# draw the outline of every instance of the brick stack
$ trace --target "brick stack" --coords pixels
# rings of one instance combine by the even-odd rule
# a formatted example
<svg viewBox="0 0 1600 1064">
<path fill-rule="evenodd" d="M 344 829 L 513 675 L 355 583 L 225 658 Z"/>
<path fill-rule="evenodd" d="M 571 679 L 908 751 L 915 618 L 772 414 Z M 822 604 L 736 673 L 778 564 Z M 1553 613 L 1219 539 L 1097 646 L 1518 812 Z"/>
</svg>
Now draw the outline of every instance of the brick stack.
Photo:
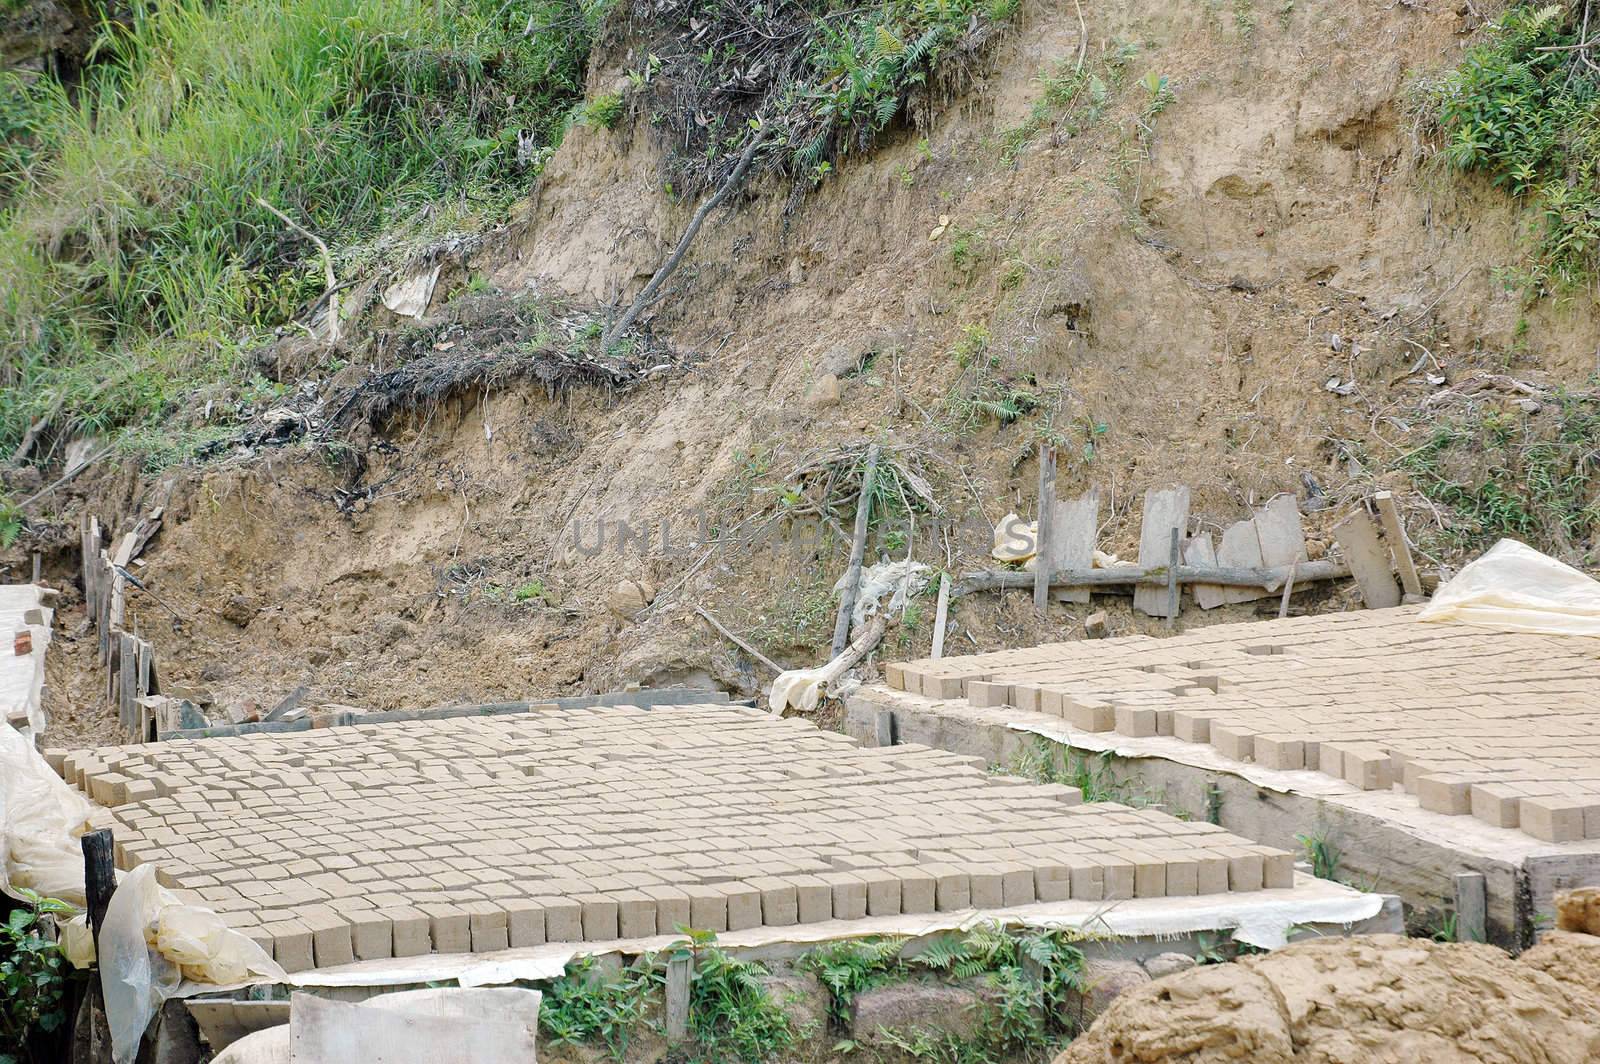
<svg viewBox="0 0 1600 1064">
<path fill-rule="evenodd" d="M 1593 639 L 1508 633 L 1467 626 L 1419 623 L 1414 607 L 1209 627 L 1170 639 L 1135 638 L 1044 645 L 1028 649 L 887 666 L 890 687 L 939 699 L 965 699 L 975 706 L 1012 706 L 1061 718 L 1075 729 L 1140 737 L 1164 736 L 1211 745 L 1226 757 L 1275 770 L 1318 770 L 1370 791 L 1400 786 L 1429 811 L 1479 818 L 1554 843 L 1600 838 L 1600 733 L 1594 726 L 1600 703 L 1600 645 Z"/>
<path fill-rule="evenodd" d="M 1292 887 L 1292 856 L 1213 827 L 1108 803 L 1086 805 L 1075 789 L 988 775 L 981 760 L 912 745 L 865 750 L 846 737 L 738 706 L 610 707 L 372 725 L 293 734 L 186 740 L 48 755 L 64 777 L 113 809 L 119 863 L 127 868 L 155 861 L 162 881 L 268 946 L 289 971 L 370 958 L 671 934 L 679 924 L 717 931 L 899 914 L 998 908 L 1044 901 L 1171 896 Z"/>
</svg>

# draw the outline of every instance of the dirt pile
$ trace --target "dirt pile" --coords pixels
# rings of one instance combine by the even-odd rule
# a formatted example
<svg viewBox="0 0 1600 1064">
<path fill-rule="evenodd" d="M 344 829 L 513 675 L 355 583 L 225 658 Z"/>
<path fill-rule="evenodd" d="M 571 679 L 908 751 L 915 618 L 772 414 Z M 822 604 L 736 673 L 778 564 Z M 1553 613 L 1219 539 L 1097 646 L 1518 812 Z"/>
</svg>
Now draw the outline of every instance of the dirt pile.
<svg viewBox="0 0 1600 1064">
<path fill-rule="evenodd" d="M 1192 969 L 1123 995 L 1054 1064 L 1248 1061 L 1259 1064 L 1294 1061 L 1351 1064 L 1418 1061 L 1511 1064 L 1582 1062 L 1600 1059 L 1600 937 L 1556 931 L 1516 961 L 1495 947 L 1473 943 L 1439 943 L 1387 935 L 1302 942 L 1269 955 Z"/>
</svg>

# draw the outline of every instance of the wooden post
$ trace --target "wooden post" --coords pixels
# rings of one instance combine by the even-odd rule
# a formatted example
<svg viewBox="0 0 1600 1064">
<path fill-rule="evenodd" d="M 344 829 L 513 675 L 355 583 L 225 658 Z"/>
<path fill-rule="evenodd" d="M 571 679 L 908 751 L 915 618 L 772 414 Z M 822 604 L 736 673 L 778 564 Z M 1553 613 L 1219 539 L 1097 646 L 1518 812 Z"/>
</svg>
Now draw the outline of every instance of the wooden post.
<svg viewBox="0 0 1600 1064">
<path fill-rule="evenodd" d="M 36 586 L 41 585 L 42 567 L 42 557 L 39 551 L 35 551 L 32 555 L 32 583 Z"/>
<path fill-rule="evenodd" d="M 116 888 L 115 877 L 113 831 L 108 828 L 85 833 L 81 839 L 81 847 L 84 855 L 86 894 L 90 926 L 97 945 L 109 903 Z"/>
<path fill-rule="evenodd" d="M 942 658 L 948 617 L 948 608 L 950 593 L 950 581 L 948 573 L 941 573 L 937 604 L 932 646 L 931 658 L 936 660 Z"/>
<path fill-rule="evenodd" d="M 1384 491 L 1374 494 L 1373 499 L 1380 516 L 1385 540 L 1399 575 L 1405 594 L 1420 597 L 1422 593 L 1420 578 L 1410 551 L 1410 547 L 1397 505 L 1391 492 Z"/>
<path fill-rule="evenodd" d="M 1288 576 L 1285 581 L 1278 614 L 1279 620 L 1287 617 L 1291 597 L 1293 593 L 1298 562 L 1294 562 L 1290 564 Z"/>
<path fill-rule="evenodd" d="M 692 956 L 685 952 L 669 958 L 666 968 L 666 1035 L 669 1041 L 676 1042 L 684 1040 L 688 1035 L 693 964 Z"/>
<path fill-rule="evenodd" d="M 837 658 L 848 645 L 851 621 L 856 600 L 870 519 L 871 501 L 875 486 L 880 447 L 875 442 L 868 449 L 856 515 L 850 559 L 841 593 L 839 610 L 833 637 L 830 657 Z"/>
<path fill-rule="evenodd" d="M 1178 573 L 1181 562 L 1180 555 L 1180 529 L 1176 527 L 1171 529 L 1170 540 L 1169 563 L 1167 577 L 1167 608 L 1166 627 L 1170 630 L 1175 628 L 1179 609 L 1179 588 Z"/>
<path fill-rule="evenodd" d="M 1485 942 L 1487 934 L 1486 919 L 1486 880 L 1483 874 L 1475 872 L 1456 873 L 1454 879 L 1457 941 Z"/>
<path fill-rule="evenodd" d="M 893 736 L 893 711 L 886 709 L 881 709 L 876 712 L 874 724 L 875 732 L 875 746 L 880 747 L 886 747 L 894 745 Z"/>
<path fill-rule="evenodd" d="M 1036 611 L 1042 615 L 1046 613 L 1049 600 L 1050 581 L 1053 553 L 1056 468 L 1055 449 L 1041 442 L 1038 451 L 1039 477 L 1037 518 L 1035 539 L 1034 602 Z"/>
</svg>

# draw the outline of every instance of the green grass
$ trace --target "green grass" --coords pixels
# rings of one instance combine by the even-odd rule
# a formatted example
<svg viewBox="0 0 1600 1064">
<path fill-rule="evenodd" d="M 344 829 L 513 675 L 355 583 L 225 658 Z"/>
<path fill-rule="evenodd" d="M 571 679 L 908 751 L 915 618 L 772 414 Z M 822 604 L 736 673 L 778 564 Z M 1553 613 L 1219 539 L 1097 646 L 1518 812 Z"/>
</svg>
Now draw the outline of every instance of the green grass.
<svg viewBox="0 0 1600 1064">
<path fill-rule="evenodd" d="M 1600 521 L 1600 402 L 1593 398 L 1560 392 L 1538 415 L 1494 408 L 1478 409 L 1436 425 L 1427 442 L 1402 456 L 1398 465 L 1424 494 L 1447 510 L 1442 545 L 1451 549 L 1480 551 L 1502 537 L 1518 538 L 1541 550 L 1580 564 L 1595 557 L 1595 531 Z"/>
<path fill-rule="evenodd" d="M 377 234 L 398 227 L 401 244 L 497 216 L 531 180 L 545 150 L 558 141 L 581 92 L 592 32 L 604 8 L 581 0 L 535 0 L 514 10 L 493 0 L 174 0 L 135 9 L 131 23 L 104 29 L 82 84 L 70 91 L 47 77 L 31 85 L 10 77 L 0 89 L 0 272 L 8 281 L 0 291 L 0 448 L 13 446 L 30 419 L 60 409 L 74 431 L 99 431 L 157 419 L 201 383 L 229 376 L 254 336 L 283 322 L 323 291 L 314 249 L 256 201 L 264 199 L 331 243 L 343 277 L 375 263 Z"/>
<path fill-rule="evenodd" d="M 1486 39 L 1469 50 L 1457 68 L 1420 85 L 1422 101 L 1444 135 L 1443 156 L 1453 168 L 1485 174 L 1538 214 L 1540 235 L 1527 267 L 1527 281 L 1536 294 L 1592 285 L 1600 262 L 1600 80 L 1592 66 L 1594 46 L 1582 57 L 1576 49 L 1584 5 L 1516 3 L 1488 27 Z"/>
</svg>

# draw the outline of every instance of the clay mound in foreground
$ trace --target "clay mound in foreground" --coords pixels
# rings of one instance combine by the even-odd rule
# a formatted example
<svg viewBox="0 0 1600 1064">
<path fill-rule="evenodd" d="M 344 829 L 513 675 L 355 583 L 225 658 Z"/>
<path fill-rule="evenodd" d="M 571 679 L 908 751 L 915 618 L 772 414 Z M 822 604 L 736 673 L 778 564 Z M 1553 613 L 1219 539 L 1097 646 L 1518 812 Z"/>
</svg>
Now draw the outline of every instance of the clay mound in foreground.
<svg viewBox="0 0 1600 1064">
<path fill-rule="evenodd" d="M 1351 1064 L 1428 1061 L 1432 1064 L 1575 1064 L 1600 1060 L 1600 937 L 1557 931 L 1516 960 L 1494 947 L 1473 943 L 1439 943 L 1390 935 L 1315 940 L 1230 964 L 1200 967 L 1163 979 L 1120 996 L 1054 1064 L 1217 1062 Z"/>
</svg>

